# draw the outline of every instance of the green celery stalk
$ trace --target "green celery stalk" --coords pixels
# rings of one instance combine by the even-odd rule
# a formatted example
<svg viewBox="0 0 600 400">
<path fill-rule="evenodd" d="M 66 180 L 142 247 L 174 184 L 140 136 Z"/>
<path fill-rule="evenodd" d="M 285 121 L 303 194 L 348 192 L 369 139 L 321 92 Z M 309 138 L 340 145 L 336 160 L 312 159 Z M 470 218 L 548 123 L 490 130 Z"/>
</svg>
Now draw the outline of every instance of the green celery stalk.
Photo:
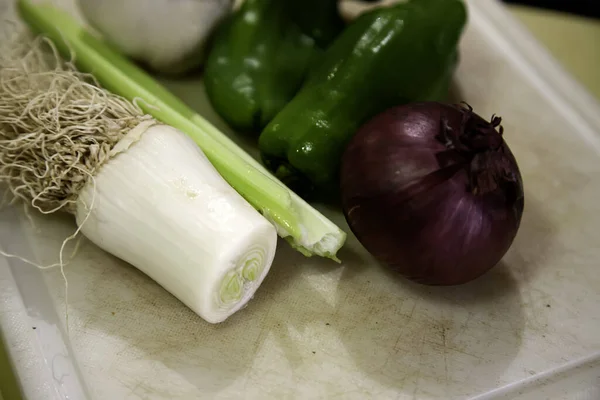
<svg viewBox="0 0 600 400">
<path fill-rule="evenodd" d="M 306 256 L 317 255 L 339 261 L 335 256 L 346 240 L 346 233 L 284 185 L 256 160 L 240 148 L 229 138 L 144 71 L 89 32 L 70 14 L 50 4 L 34 3 L 30 0 L 18 0 L 18 9 L 21 17 L 32 30 L 52 40 L 63 57 L 69 59 L 74 56 L 75 65 L 82 71 L 91 73 L 104 88 L 131 101 L 136 100 L 141 109 L 155 118 L 184 132 L 195 141 L 225 180 L 253 206 L 275 225 L 280 236 L 284 238 L 295 248 Z"/>
</svg>

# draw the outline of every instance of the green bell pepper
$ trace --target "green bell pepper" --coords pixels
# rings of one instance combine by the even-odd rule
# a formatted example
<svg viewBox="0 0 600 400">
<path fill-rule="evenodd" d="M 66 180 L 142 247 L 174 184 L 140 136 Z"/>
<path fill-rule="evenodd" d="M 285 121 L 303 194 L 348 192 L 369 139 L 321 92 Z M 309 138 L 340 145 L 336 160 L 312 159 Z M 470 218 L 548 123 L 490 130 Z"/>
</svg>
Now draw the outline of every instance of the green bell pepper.
<svg viewBox="0 0 600 400">
<path fill-rule="evenodd" d="M 342 30 L 344 25 L 337 8 L 337 0 L 245 0 L 240 9 L 231 14 L 220 26 L 215 33 L 205 66 L 204 81 L 208 97 L 214 109 L 229 125 L 238 130 L 259 133 L 282 108 L 290 101 L 300 88 L 312 63 Z"/>
<path fill-rule="evenodd" d="M 365 13 L 350 24 L 328 49 L 301 89 L 293 99 L 270 123 L 260 135 L 259 146 L 263 162 L 278 178 L 304 196 L 314 191 L 331 193 L 337 190 L 338 171 L 341 158 L 346 145 L 360 126 L 379 113 L 392 106 L 415 101 L 443 100 L 447 92 L 458 61 L 458 45 L 467 21 L 467 9 L 461 0 L 412 0 L 386 8 L 381 8 Z"/>
</svg>

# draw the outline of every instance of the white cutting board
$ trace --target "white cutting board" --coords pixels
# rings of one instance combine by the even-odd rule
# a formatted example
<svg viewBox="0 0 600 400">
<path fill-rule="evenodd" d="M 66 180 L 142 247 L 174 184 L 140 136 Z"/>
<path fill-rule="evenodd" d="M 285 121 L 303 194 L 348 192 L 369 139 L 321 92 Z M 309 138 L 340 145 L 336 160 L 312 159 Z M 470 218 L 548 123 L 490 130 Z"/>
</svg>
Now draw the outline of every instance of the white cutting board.
<svg viewBox="0 0 600 400">
<path fill-rule="evenodd" d="M 69 335 L 54 326 L 56 314 L 64 324 L 64 282 L 58 270 L 40 273 L 13 261 L 2 287 L 19 286 L 4 303 L 16 302 L 30 308 L 0 313 L 5 335 L 30 335 L 38 352 L 13 352 L 22 362 L 16 366 L 23 381 L 31 378 L 23 364 L 43 361 L 35 374 L 49 373 L 45 384 L 57 399 L 78 398 L 84 390 L 96 399 L 459 399 L 477 397 L 481 399 L 600 398 L 600 233 L 600 119 L 600 109 L 589 96 L 560 71 L 494 0 L 470 1 L 470 24 L 463 40 L 461 64 L 455 80 L 454 98 L 468 101 L 484 118 L 495 113 L 503 117 L 506 139 L 518 159 L 524 179 L 526 203 L 521 229 L 513 246 L 500 265 L 481 278 L 464 286 L 445 288 L 419 286 L 397 277 L 377 265 L 351 234 L 341 255 L 342 265 L 316 258 L 307 259 L 281 243 L 271 273 L 248 307 L 218 327 L 206 323 L 143 274 L 83 240 L 77 258 L 67 267 Z M 25 220 L 5 215 L 3 245 L 26 252 L 21 230 L 39 262 L 53 264 L 62 239 L 74 231 L 73 221 L 63 217 L 35 218 L 36 230 Z M 177 94 L 224 131 L 230 132 L 209 107 L 199 79 L 164 82 Z M 346 230 L 345 220 L 337 210 L 323 210 Z M 6 329 L 7 316 L 19 319 L 19 329 Z M 53 302 L 48 303 L 43 286 L 52 294 Z"/>
</svg>

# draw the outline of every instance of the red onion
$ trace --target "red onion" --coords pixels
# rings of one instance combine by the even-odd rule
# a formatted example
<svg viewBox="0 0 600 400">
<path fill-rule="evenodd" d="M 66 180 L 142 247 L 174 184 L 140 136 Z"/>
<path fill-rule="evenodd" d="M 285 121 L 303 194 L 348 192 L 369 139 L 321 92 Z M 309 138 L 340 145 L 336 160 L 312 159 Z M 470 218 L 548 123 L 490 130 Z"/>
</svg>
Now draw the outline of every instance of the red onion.
<svg viewBox="0 0 600 400">
<path fill-rule="evenodd" d="M 475 113 L 470 106 L 455 105 L 427 102 L 404 105 L 390 109 L 377 116 L 359 130 L 348 145 L 342 160 L 341 179 L 342 202 L 345 216 L 351 229 L 363 246 L 382 263 L 389 266 L 407 278 L 424 284 L 437 285 L 451 285 L 464 283 L 480 276 L 497 264 L 511 246 L 519 227 L 524 206 L 524 195 L 521 175 L 516 160 L 502 137 L 501 118 L 494 116 L 487 122 Z"/>
</svg>

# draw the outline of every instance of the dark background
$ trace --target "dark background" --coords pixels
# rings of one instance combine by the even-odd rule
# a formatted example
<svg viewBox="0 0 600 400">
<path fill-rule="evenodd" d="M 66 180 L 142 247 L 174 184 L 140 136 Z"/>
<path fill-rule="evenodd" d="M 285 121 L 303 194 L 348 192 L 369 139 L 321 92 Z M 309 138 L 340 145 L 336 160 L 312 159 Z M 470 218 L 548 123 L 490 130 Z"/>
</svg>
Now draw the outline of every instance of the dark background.
<svg viewBox="0 0 600 400">
<path fill-rule="evenodd" d="M 512 4 L 518 4 L 565 12 L 577 15 L 595 18 L 600 18 L 600 0 L 504 0 L 505 3 Z"/>
</svg>

